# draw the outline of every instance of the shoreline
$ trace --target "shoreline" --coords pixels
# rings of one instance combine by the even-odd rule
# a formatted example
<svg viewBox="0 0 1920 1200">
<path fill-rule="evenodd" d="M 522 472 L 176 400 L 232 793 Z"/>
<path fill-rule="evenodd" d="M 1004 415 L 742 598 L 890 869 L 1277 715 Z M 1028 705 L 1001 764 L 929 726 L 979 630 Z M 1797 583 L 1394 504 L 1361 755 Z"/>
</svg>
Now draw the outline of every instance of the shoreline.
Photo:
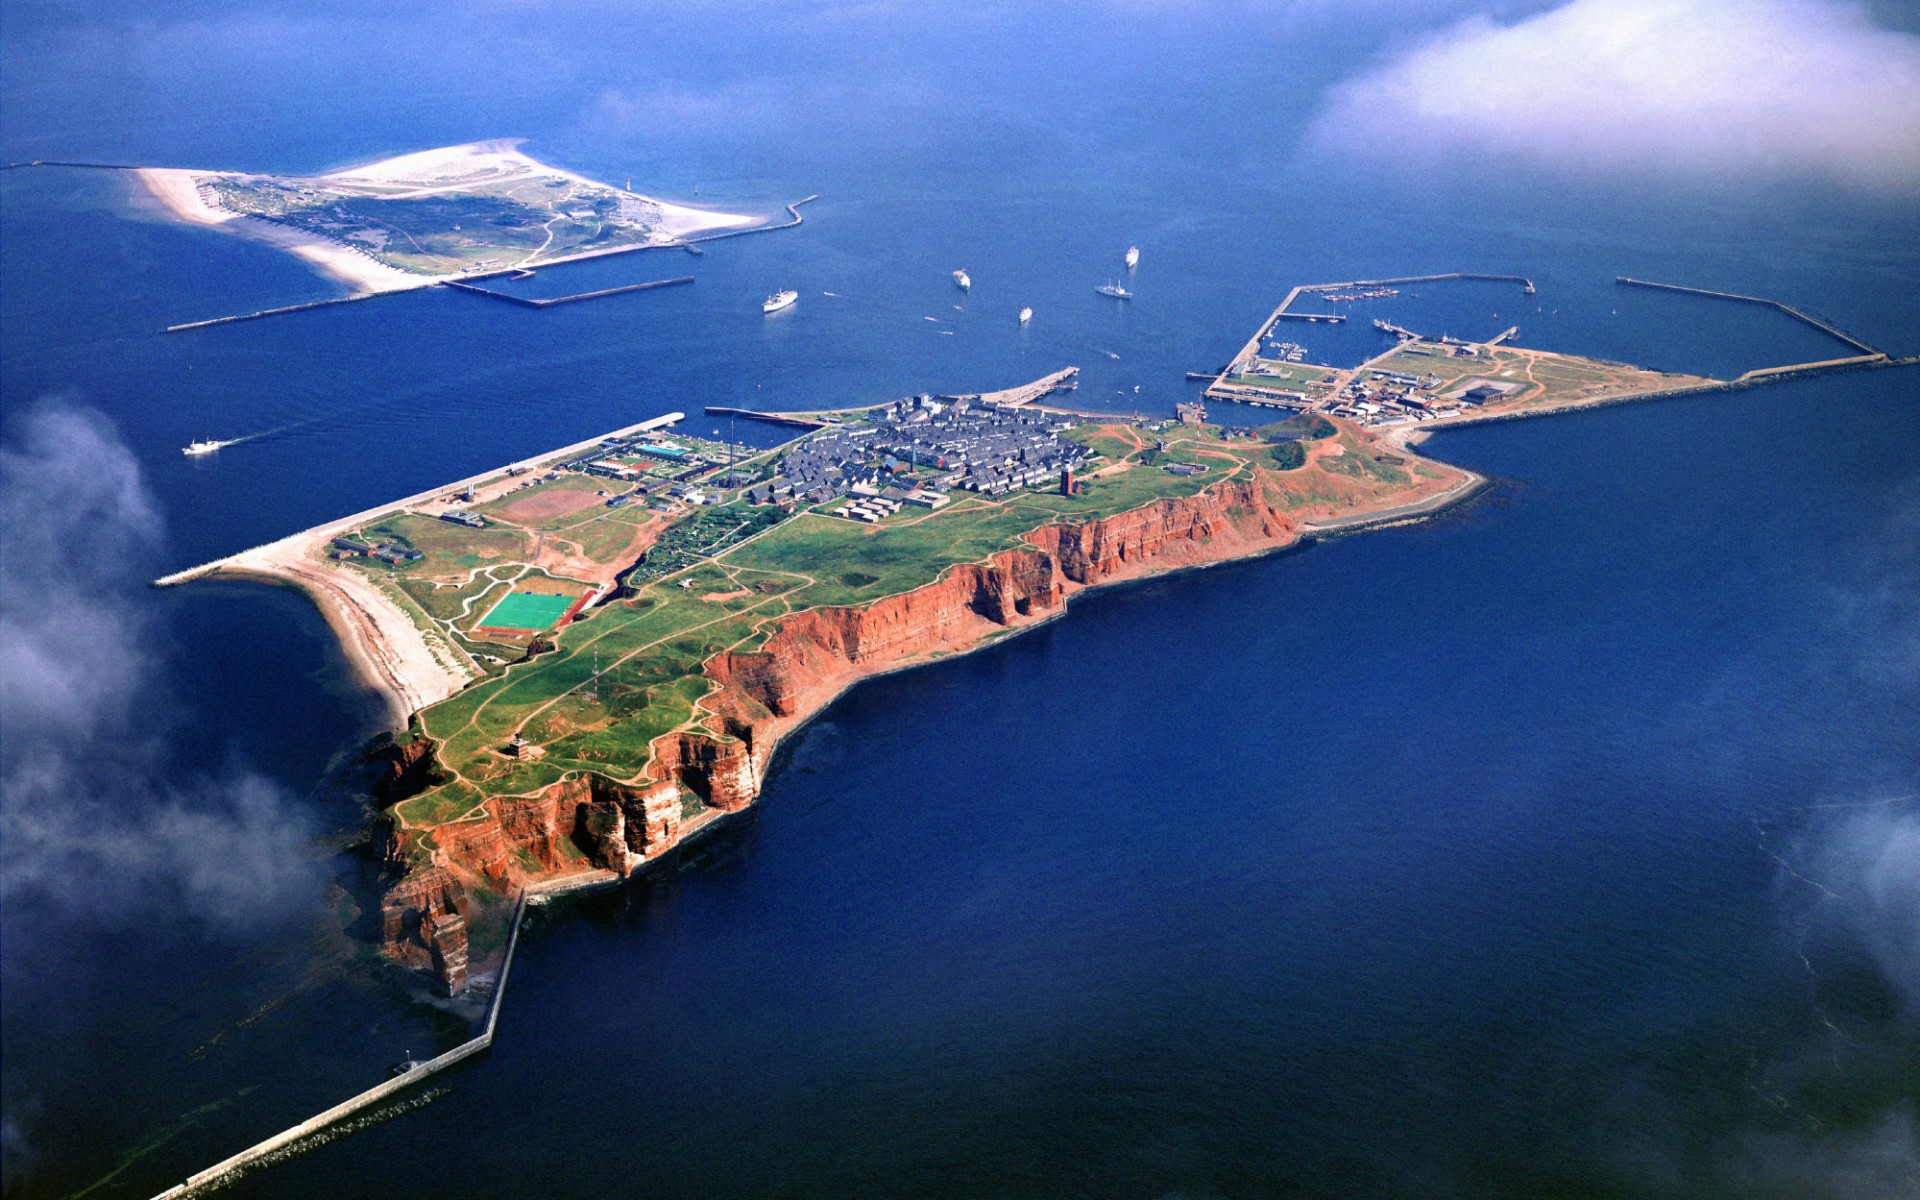
<svg viewBox="0 0 1920 1200">
<path fill-rule="evenodd" d="M 158 208 L 185 223 L 232 234 L 289 252 L 356 295 L 368 295 L 427 287 L 438 281 L 433 277 L 420 276 L 383 264 L 343 242 L 208 205 L 198 193 L 198 179 L 236 173 L 145 167 L 130 172 Z"/>
</svg>

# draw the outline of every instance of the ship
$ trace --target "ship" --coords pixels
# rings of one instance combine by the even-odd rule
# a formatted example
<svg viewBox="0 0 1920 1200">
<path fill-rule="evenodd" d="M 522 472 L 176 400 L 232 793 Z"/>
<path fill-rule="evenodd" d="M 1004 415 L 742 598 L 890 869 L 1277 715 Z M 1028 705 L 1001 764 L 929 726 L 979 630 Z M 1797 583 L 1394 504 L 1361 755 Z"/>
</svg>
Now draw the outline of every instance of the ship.
<svg viewBox="0 0 1920 1200">
<path fill-rule="evenodd" d="M 1023 307 L 1020 311 L 1018 317 L 1019 322 L 1023 325 L 1029 323 L 1032 317 L 1033 313 L 1032 307 Z"/>
<path fill-rule="evenodd" d="M 1133 299 L 1133 294 L 1118 283 L 1109 283 L 1096 289 L 1101 295 L 1122 299 Z"/>
<path fill-rule="evenodd" d="M 790 290 L 785 290 L 769 296 L 763 303 L 763 313 L 772 313 L 790 307 L 798 301 L 798 291 Z"/>
<path fill-rule="evenodd" d="M 952 277 L 956 285 L 964 291 L 970 290 L 971 282 L 970 278 L 965 270 L 956 270 L 952 272 Z"/>
<path fill-rule="evenodd" d="M 1138 246 L 1130 246 L 1126 252 L 1124 257 L 1125 265 L 1129 270 L 1137 266 L 1140 256 L 1140 252 Z"/>
<path fill-rule="evenodd" d="M 228 443 L 217 440 L 195 440 L 182 450 L 183 454 L 189 456 L 200 456 L 216 451 Z"/>
</svg>

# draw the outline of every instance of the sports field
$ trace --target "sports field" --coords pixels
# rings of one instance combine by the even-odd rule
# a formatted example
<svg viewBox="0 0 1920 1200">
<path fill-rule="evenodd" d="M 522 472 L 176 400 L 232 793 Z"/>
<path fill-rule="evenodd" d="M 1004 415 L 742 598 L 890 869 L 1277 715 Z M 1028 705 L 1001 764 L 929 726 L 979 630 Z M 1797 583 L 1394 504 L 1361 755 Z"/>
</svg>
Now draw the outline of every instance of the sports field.
<svg viewBox="0 0 1920 1200">
<path fill-rule="evenodd" d="M 513 591 L 499 601 L 479 623 L 480 627 L 531 632 L 544 631 L 562 616 L 578 597 L 574 595 L 521 591 Z"/>
</svg>

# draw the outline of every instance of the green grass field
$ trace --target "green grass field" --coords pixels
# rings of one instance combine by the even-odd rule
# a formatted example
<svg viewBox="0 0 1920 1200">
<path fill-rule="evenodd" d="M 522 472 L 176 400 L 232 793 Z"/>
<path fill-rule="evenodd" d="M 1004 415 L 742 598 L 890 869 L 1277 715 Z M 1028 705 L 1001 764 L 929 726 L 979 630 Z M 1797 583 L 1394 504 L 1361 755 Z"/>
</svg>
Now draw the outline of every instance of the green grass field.
<svg viewBox="0 0 1920 1200">
<path fill-rule="evenodd" d="M 553 625 L 578 598 L 578 594 L 521 591 L 516 589 L 505 596 L 478 622 L 476 627 L 507 629 L 534 632 L 544 631 Z"/>
</svg>

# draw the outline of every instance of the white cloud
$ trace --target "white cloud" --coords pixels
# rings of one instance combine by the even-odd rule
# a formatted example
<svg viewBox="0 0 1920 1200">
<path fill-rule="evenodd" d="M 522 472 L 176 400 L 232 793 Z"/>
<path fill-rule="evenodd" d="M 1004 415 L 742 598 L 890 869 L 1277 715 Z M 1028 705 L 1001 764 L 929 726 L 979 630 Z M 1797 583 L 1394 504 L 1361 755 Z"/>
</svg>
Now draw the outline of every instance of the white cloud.
<svg viewBox="0 0 1920 1200">
<path fill-rule="evenodd" d="M 244 769 L 175 763 L 166 746 L 168 702 L 159 639 L 142 604 L 141 568 L 151 565 L 163 528 L 136 461 L 110 424 L 97 413 L 63 402 L 46 402 L 24 414 L 0 461 L 0 727 L 0 899 L 7 909 L 6 969 L 36 959 L 38 915 L 58 930 L 76 918 L 134 924 L 184 915 L 215 925 L 247 925 L 311 901 L 316 883 L 308 820 L 297 800 L 278 785 Z"/>
<path fill-rule="evenodd" d="M 1563 7 L 1504 27 L 1476 17 L 1335 90 L 1315 122 L 1314 143 L 1319 149 L 1409 155 L 1428 163 L 1449 154 L 1523 160 L 1563 172 L 1644 174 L 1655 171 L 1701 178 L 1814 178 L 1885 190 L 1920 193 L 1920 37 L 1877 27 L 1862 8 L 1835 0 L 1575 0 Z"/>
</svg>

